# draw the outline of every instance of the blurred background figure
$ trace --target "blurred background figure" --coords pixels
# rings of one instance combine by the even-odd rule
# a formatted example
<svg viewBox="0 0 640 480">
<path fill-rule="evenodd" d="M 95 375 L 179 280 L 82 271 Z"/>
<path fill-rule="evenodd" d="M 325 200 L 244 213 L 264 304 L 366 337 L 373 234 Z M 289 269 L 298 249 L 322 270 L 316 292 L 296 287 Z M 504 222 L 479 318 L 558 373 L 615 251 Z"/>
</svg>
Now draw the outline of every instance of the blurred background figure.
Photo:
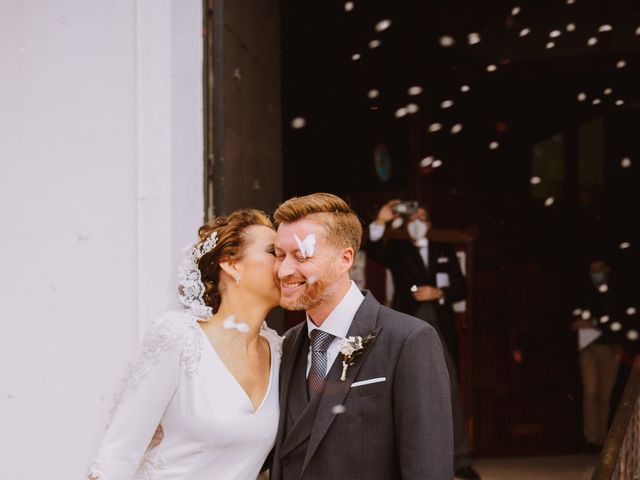
<svg viewBox="0 0 640 480">
<path fill-rule="evenodd" d="M 429 240 L 428 233 L 431 226 L 427 209 L 416 201 L 404 202 L 397 199 L 388 202 L 380 209 L 374 222 L 369 225 L 369 235 L 366 250 L 370 257 L 390 270 L 393 278 L 393 308 L 426 321 L 436 329 L 443 347 L 451 384 L 451 393 L 454 428 L 454 465 L 456 477 L 466 479 L 480 479 L 479 474 L 472 468 L 466 431 L 466 423 L 461 398 L 457 371 L 459 355 L 453 304 L 466 298 L 468 290 L 454 248 L 448 244 Z"/>
<path fill-rule="evenodd" d="M 621 309 L 619 302 L 620 296 L 612 279 L 611 268 L 607 262 L 599 256 L 590 261 L 589 278 L 582 291 L 581 307 L 573 311 L 578 318 L 571 323 L 572 328 L 578 332 L 579 361 L 583 388 L 583 420 L 584 452 L 590 454 L 599 454 L 605 439 L 609 425 L 610 409 L 615 410 L 615 405 L 611 404 L 612 391 L 616 382 L 622 349 L 619 332 L 621 327 L 619 320 Z"/>
</svg>

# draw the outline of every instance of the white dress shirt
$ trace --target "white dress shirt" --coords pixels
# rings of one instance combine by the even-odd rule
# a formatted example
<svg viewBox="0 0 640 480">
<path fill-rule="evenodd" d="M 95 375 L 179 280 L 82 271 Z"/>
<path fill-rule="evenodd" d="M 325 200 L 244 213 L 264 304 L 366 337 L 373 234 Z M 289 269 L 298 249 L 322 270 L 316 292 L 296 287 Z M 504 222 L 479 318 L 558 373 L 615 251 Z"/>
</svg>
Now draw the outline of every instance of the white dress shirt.
<svg viewBox="0 0 640 480">
<path fill-rule="evenodd" d="M 351 286 L 343 298 L 324 321 L 320 327 L 315 325 L 307 313 L 306 317 L 309 336 L 312 330 L 319 329 L 335 336 L 327 351 L 327 368 L 325 375 L 327 374 L 338 356 L 340 348 L 340 341 L 346 337 L 355 315 L 365 298 L 354 282 L 352 281 Z M 308 377 L 311 365 L 311 346 L 310 344 L 307 360 L 306 376 Z"/>
</svg>

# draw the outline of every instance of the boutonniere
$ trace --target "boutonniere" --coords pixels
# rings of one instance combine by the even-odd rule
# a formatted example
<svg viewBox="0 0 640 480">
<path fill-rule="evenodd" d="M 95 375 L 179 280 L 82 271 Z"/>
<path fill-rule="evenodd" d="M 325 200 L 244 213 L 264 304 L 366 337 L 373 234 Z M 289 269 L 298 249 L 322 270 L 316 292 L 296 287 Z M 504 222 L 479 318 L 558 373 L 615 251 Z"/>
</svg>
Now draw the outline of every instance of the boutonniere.
<svg viewBox="0 0 640 480">
<path fill-rule="evenodd" d="M 340 352 L 342 355 L 342 367 L 343 365 L 342 374 L 340 380 L 345 382 L 348 367 L 354 364 L 356 358 L 363 353 L 365 348 L 365 347 L 376 337 L 370 334 L 365 337 L 357 336 L 351 336 L 341 340 L 340 347 Z"/>
</svg>

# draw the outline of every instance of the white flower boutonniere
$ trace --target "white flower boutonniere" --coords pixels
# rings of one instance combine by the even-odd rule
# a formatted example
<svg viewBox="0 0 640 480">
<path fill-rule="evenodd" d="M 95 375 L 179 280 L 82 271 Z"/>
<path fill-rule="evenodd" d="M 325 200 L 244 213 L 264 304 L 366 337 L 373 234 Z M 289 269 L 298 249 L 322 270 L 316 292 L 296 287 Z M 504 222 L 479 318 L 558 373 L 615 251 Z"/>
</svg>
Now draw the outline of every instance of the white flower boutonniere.
<svg viewBox="0 0 640 480">
<path fill-rule="evenodd" d="M 357 336 L 351 336 L 341 340 L 340 347 L 340 352 L 342 355 L 342 364 L 343 368 L 340 380 L 345 382 L 348 367 L 354 364 L 355 359 L 364 352 L 364 349 L 370 341 L 376 337 L 370 334 L 365 337 Z"/>
</svg>

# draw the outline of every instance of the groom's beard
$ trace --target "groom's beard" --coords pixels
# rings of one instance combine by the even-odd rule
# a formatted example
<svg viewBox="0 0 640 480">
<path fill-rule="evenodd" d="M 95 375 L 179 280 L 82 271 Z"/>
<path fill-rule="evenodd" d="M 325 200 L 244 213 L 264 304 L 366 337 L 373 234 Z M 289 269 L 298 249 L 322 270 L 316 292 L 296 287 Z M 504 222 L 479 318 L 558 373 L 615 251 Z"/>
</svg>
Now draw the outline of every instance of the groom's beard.
<svg viewBox="0 0 640 480">
<path fill-rule="evenodd" d="M 332 294 L 332 288 L 336 282 L 337 275 L 332 272 L 319 279 L 314 282 L 307 279 L 304 291 L 295 299 L 291 299 L 281 298 L 280 304 L 284 309 L 292 311 L 304 311 L 309 310 L 331 298 Z"/>
</svg>

